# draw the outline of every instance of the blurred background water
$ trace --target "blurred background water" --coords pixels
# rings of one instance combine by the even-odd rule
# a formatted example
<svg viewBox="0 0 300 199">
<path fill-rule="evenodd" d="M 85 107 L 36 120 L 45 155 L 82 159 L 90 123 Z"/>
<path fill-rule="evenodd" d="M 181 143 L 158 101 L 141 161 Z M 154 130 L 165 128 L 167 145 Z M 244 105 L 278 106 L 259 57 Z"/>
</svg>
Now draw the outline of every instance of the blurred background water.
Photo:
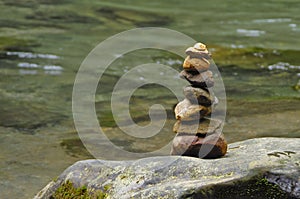
<svg viewBox="0 0 300 199">
<path fill-rule="evenodd" d="M 149 1 L 142 0 L 138 1 L 117 0 L 103 1 L 88 0 L 84 1 L 74 0 L 0 0 L 0 143 L 0 198 L 32 198 L 36 192 L 57 176 L 67 167 L 76 161 L 93 157 L 84 148 L 75 130 L 71 111 L 73 85 L 77 70 L 85 57 L 96 45 L 110 36 L 132 28 L 153 26 L 170 28 L 186 34 L 199 41 L 206 43 L 222 75 L 226 89 L 227 99 L 227 116 L 224 129 L 225 137 L 231 142 L 257 137 L 273 136 L 278 137 L 300 137 L 300 61 L 299 57 L 300 47 L 299 1 L 293 0 L 240 1 L 236 0 L 222 1 L 180 1 L 176 0 L 162 1 L 155 0 Z M 171 130 L 175 120 L 171 109 L 177 101 L 173 94 L 166 89 L 158 86 L 147 86 L 138 90 L 132 98 L 130 107 L 133 120 L 142 125 L 149 123 L 148 107 L 155 103 L 163 104 L 167 108 L 168 119 L 158 138 L 153 142 L 140 144 L 136 140 L 118 136 L 119 131 L 114 122 L 110 108 L 110 96 L 114 85 L 122 74 L 138 64 L 154 62 L 168 65 L 179 71 L 182 63 L 182 58 L 166 52 L 151 50 L 131 53 L 118 59 L 105 74 L 101 81 L 102 86 L 97 89 L 96 104 L 97 116 L 107 136 L 115 143 L 127 150 L 136 151 L 149 151 L 170 141 L 174 136 Z"/>
</svg>

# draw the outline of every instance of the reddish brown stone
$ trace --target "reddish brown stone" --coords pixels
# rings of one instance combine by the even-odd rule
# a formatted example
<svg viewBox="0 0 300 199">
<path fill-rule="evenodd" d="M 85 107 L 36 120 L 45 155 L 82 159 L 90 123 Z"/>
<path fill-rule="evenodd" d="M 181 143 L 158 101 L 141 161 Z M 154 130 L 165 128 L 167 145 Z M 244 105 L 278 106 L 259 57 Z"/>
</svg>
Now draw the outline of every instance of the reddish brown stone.
<svg viewBox="0 0 300 199">
<path fill-rule="evenodd" d="M 179 134 L 174 138 L 171 153 L 171 155 L 178 155 L 195 157 L 202 158 L 217 158 L 221 157 L 225 155 L 227 151 L 227 143 L 222 133 L 217 133 L 216 131 L 216 133 L 208 135 L 205 137 L 200 137 L 192 135 Z"/>
</svg>

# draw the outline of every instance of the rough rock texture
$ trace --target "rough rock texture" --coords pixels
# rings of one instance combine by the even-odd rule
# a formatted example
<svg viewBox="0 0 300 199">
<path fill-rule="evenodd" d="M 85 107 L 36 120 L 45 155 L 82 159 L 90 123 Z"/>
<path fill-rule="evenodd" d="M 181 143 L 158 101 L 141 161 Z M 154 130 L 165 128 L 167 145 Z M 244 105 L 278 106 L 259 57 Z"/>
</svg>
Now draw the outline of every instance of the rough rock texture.
<svg viewBox="0 0 300 199">
<path fill-rule="evenodd" d="M 188 157 L 171 156 L 147 158 L 134 161 L 115 162 L 111 161 L 91 160 L 81 161 L 76 163 L 64 171 L 56 181 L 52 181 L 42 190 L 36 195 L 35 199 L 46 198 L 50 198 L 61 185 L 67 181 L 71 181 L 75 187 L 87 186 L 87 191 L 91 194 L 100 191 L 105 198 L 115 198 L 119 199 L 132 198 L 300 198 L 300 138 L 258 138 L 230 144 L 228 152 L 223 158 L 215 159 L 203 159 Z"/>
</svg>

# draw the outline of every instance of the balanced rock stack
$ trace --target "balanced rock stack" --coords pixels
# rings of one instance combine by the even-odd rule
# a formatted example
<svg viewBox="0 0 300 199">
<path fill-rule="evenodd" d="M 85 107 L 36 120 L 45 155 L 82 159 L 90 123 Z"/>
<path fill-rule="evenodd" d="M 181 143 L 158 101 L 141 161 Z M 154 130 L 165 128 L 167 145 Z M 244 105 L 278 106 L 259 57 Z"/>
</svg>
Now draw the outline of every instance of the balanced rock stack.
<svg viewBox="0 0 300 199">
<path fill-rule="evenodd" d="M 213 73 L 209 70 L 210 66 L 211 56 L 205 45 L 201 43 L 197 43 L 193 47 L 189 47 L 186 51 L 187 56 L 183 64 L 184 69 L 180 74 L 181 78 L 186 79 L 191 85 L 184 88 L 185 99 L 177 104 L 175 108 L 175 114 L 177 121 L 174 126 L 173 131 L 177 134 L 173 141 L 173 147 L 172 145 L 171 155 L 180 155 L 204 158 L 217 158 L 225 155 L 227 148 L 227 143 L 222 132 L 222 121 L 220 120 L 210 118 L 212 107 L 218 103 L 217 99 L 209 88 L 213 87 L 214 85 Z"/>
</svg>

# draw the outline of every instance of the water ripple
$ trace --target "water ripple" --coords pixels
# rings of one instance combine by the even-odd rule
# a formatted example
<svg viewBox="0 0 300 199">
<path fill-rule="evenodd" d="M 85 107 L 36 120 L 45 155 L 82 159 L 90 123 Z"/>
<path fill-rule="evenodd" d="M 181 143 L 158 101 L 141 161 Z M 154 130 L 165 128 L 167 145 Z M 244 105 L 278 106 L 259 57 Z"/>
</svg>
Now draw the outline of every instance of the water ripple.
<svg viewBox="0 0 300 199">
<path fill-rule="evenodd" d="M 20 69 L 19 72 L 19 74 L 24 75 L 37 75 L 38 73 L 38 71 L 36 70 L 28 70 Z"/>
<path fill-rule="evenodd" d="M 291 64 L 284 62 L 278 62 L 278 63 L 271 65 L 268 66 L 268 69 L 271 70 L 283 70 L 296 69 L 300 69 L 300 66 L 291 65 Z"/>
<path fill-rule="evenodd" d="M 18 63 L 18 67 L 23 68 L 39 68 L 40 66 L 38 64 L 32 63 L 20 62 L 22 63 Z"/>
<path fill-rule="evenodd" d="M 6 52 L 6 55 L 11 56 L 18 56 L 20 58 L 24 58 L 33 59 L 37 58 L 46 59 L 60 59 L 60 57 L 56 55 L 50 54 L 37 54 L 29 52 Z"/>
<path fill-rule="evenodd" d="M 41 65 L 34 63 L 20 62 L 22 63 L 18 63 L 18 67 L 23 69 L 18 70 L 20 71 L 18 72 L 23 75 L 37 75 L 38 73 L 39 72 L 35 69 L 43 69 L 45 74 L 52 75 L 60 75 L 62 73 L 63 67 L 56 65 Z M 36 70 L 31 70 L 34 69 Z"/>
<path fill-rule="evenodd" d="M 54 65 L 46 65 L 42 68 L 45 70 L 58 71 L 60 71 L 64 69 L 60 66 Z"/>
<path fill-rule="evenodd" d="M 255 37 L 262 36 L 260 35 L 267 33 L 264 31 L 258 30 L 254 30 L 240 29 L 235 30 L 238 31 L 236 32 L 245 36 L 251 37 Z"/>
<path fill-rule="evenodd" d="M 285 22 L 289 22 L 293 21 L 289 18 L 271 18 L 269 19 L 257 19 L 252 21 L 255 23 L 277 23 Z"/>
</svg>

